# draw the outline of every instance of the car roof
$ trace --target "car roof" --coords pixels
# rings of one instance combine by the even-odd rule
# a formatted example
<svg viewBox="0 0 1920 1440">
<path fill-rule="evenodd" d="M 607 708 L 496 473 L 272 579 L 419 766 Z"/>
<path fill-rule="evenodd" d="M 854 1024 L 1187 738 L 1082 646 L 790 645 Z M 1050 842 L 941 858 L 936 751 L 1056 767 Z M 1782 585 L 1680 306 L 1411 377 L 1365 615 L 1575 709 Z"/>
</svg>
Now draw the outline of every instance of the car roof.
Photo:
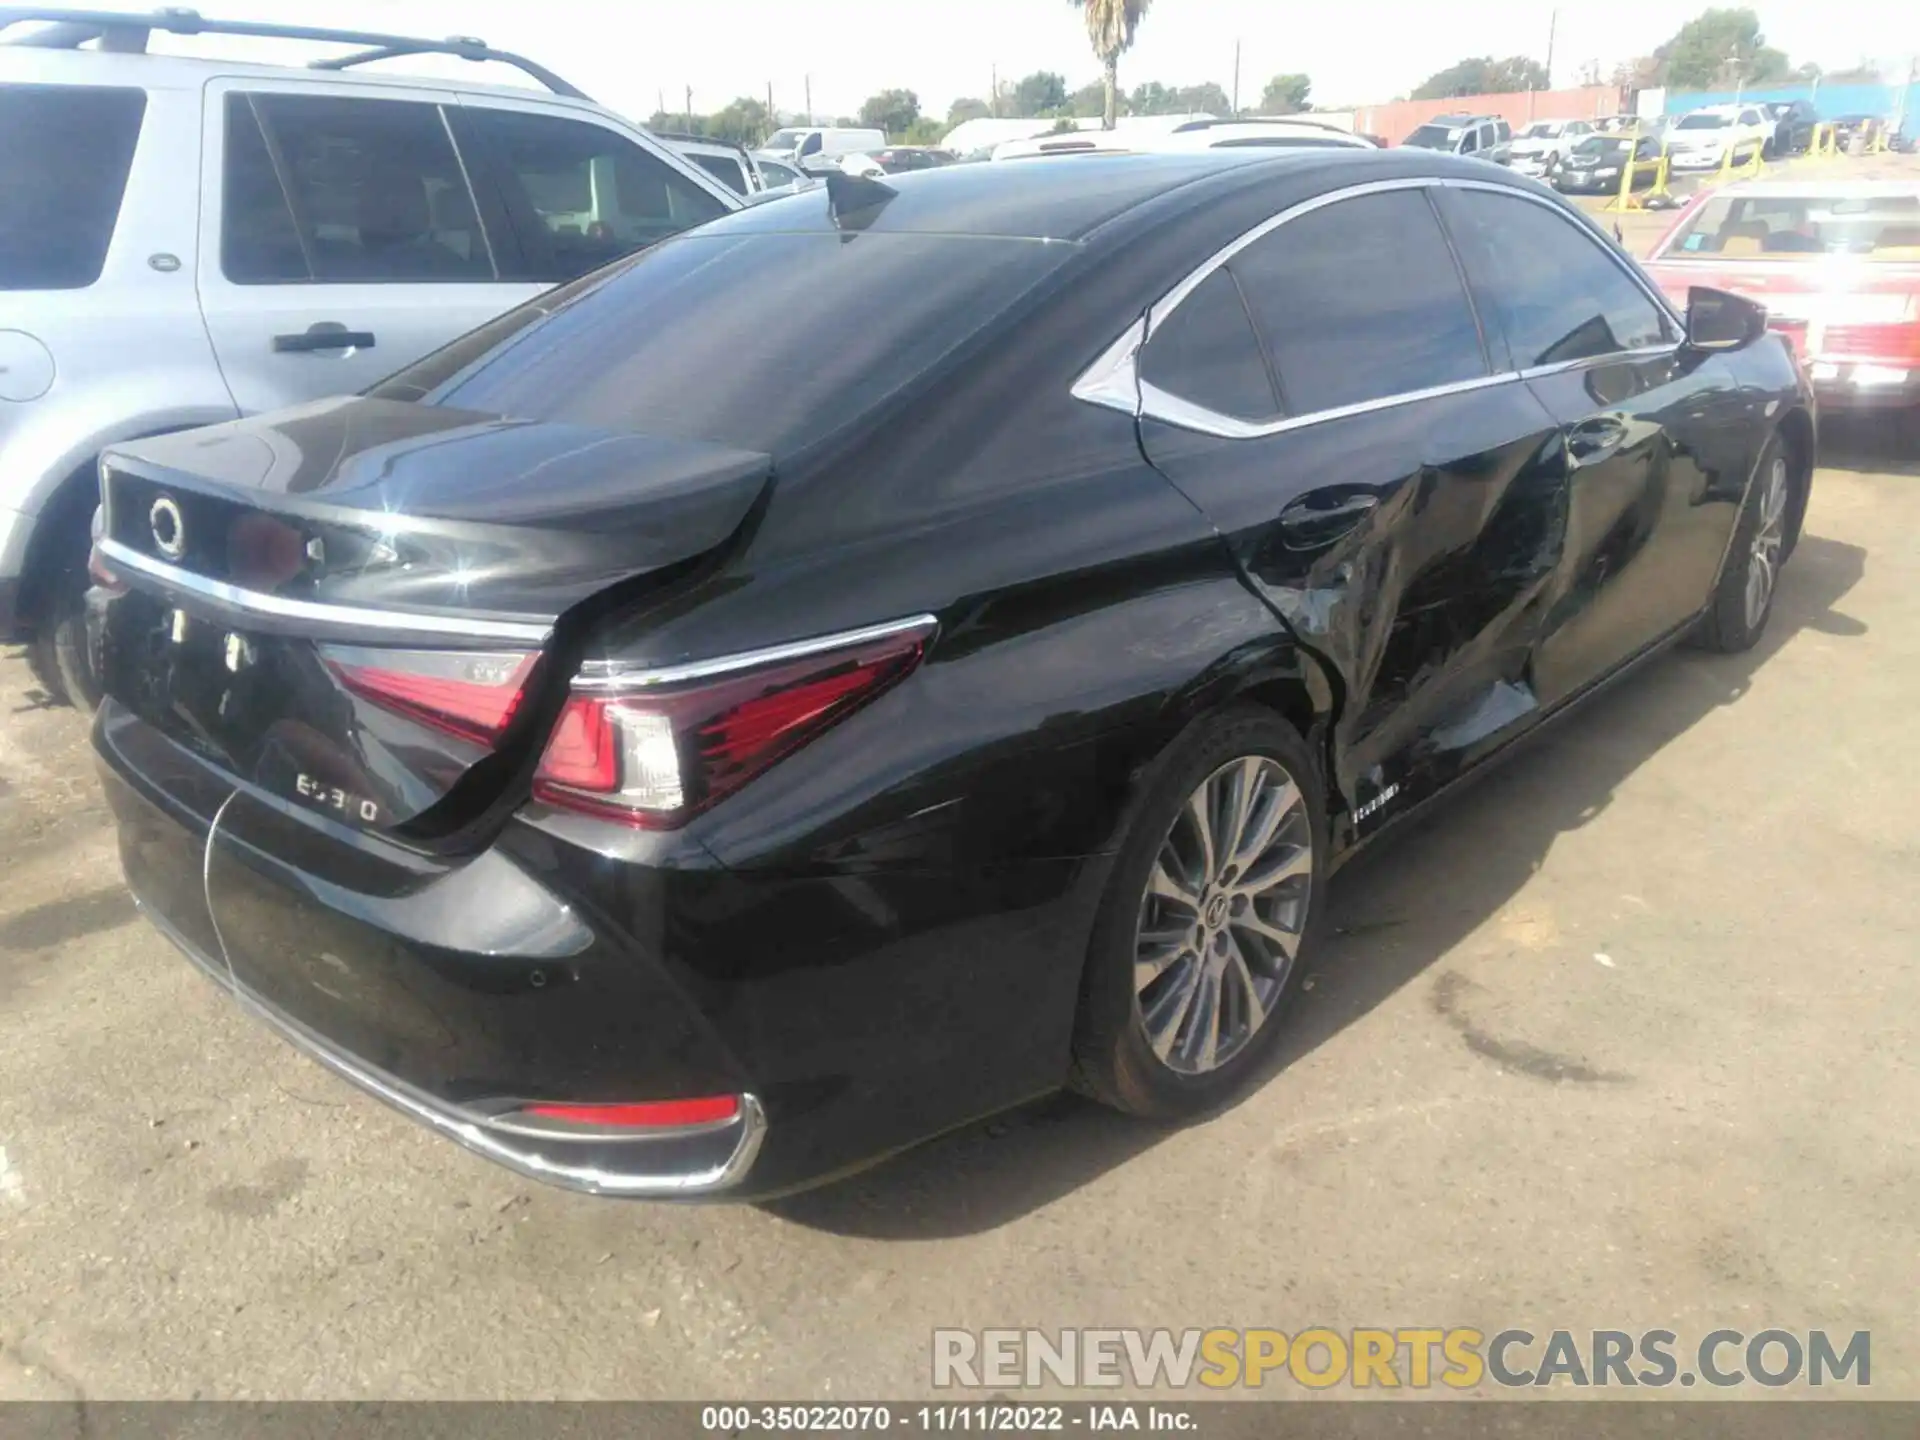
<svg viewBox="0 0 1920 1440">
<path fill-rule="evenodd" d="M 283 82 L 297 80 L 374 89 L 393 87 L 491 95 L 527 103 L 549 104 L 600 114 L 612 113 L 596 103 L 558 95 L 536 86 L 459 80 L 387 70 L 354 69 L 342 71 L 159 52 L 129 53 L 35 48 L 0 43 L 0 82 L 120 86 L 156 91 L 198 91 L 213 77 Z"/>
<path fill-rule="evenodd" d="M 1095 153 L 1013 164 L 957 165 L 900 174 L 878 183 L 888 194 L 854 212 L 844 225 L 833 217 L 833 182 L 792 198 L 749 208 L 702 226 L 699 234 L 850 229 L 873 233 L 901 233 L 1085 241 L 1098 231 L 1117 240 L 1129 233 L 1129 216 L 1142 223 L 1156 200 L 1183 191 L 1194 207 L 1265 184 L 1311 192 L 1379 179 L 1426 175 L 1486 178 L 1485 164 L 1429 151 L 1338 146 L 1302 148 L 1245 148 L 1143 153 Z"/>
</svg>

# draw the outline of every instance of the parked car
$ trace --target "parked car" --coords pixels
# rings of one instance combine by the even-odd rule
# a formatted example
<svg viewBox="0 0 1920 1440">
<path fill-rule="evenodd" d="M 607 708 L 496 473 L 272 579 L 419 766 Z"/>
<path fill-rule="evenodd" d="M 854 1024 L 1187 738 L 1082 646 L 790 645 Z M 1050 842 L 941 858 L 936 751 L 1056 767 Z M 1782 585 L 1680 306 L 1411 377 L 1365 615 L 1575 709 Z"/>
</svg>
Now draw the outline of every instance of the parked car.
<svg viewBox="0 0 1920 1440">
<path fill-rule="evenodd" d="M 1627 134 L 1598 134 L 1583 138 L 1549 176 L 1550 183 L 1563 193 L 1612 193 L 1620 191 L 1624 168 L 1630 156 L 1636 163 L 1631 183 L 1632 190 L 1651 189 L 1658 179 L 1657 162 L 1661 153 L 1660 143 L 1652 138 Z"/>
<path fill-rule="evenodd" d="M 776 189 L 810 181 L 811 177 L 806 176 L 797 166 L 791 165 L 768 152 L 756 150 L 749 153 L 766 189 Z"/>
<path fill-rule="evenodd" d="M 607 1194 L 756 1196 L 797 1188 L 1070 1082 L 1127 1113 L 1168 1120 L 1204 1114 L 1260 1075 L 1315 952 L 1330 875 L 1524 735 L 1681 638 L 1741 651 L 1763 633 L 1813 473 L 1812 398 L 1756 306 L 1702 289 L 1680 313 L 1590 220 L 1536 184 L 1474 162 L 1412 150 L 1288 149 L 953 167 L 878 183 L 847 178 L 723 219 L 539 298 L 369 391 L 108 452 L 95 598 L 108 695 L 93 730 L 128 880 L 143 912 L 214 979 L 321 1061 L 451 1139 L 534 1178 Z"/>
<path fill-rule="evenodd" d="M 1770 325 L 1791 340 L 1805 365 L 1824 409 L 1901 411 L 1912 443 L 1920 449 L 1920 180 L 1881 181 L 1834 180 L 1750 181 L 1723 187 L 1692 202 L 1654 251 L 1647 270 L 1670 296 L 1702 283 L 1737 292 L 1767 307 Z"/>
<path fill-rule="evenodd" d="M 956 157 L 944 149 L 928 146 L 893 146 L 873 153 L 872 157 L 885 174 L 891 175 L 941 167 L 953 163 Z"/>
<path fill-rule="evenodd" d="M 1492 116 L 1442 115 L 1418 127 L 1403 140 L 1403 145 L 1469 156 L 1506 165 L 1509 156 L 1508 141 L 1502 137 L 1502 129 L 1510 129 L 1505 121 Z"/>
<path fill-rule="evenodd" d="M 848 156 L 873 152 L 888 147 L 884 131 L 874 128 L 824 127 L 798 126 L 777 129 L 760 148 L 775 157 L 804 170 L 811 165 L 820 166 L 836 165 Z"/>
<path fill-rule="evenodd" d="M 1810 149 L 1815 128 L 1820 123 L 1818 113 L 1810 101 L 1800 99 L 1790 101 L 1765 103 L 1760 107 L 1773 125 L 1773 133 L 1766 149 L 1767 158 L 1785 157 L 1804 153 Z"/>
<path fill-rule="evenodd" d="M 228 26 L 184 11 L 29 28 L 24 22 L 64 13 L 12 6 L 0 11 L 0 291 L 0 565 L 0 641 L 25 642 L 45 689 L 90 707 L 97 694 L 82 627 L 89 520 L 97 502 L 97 456 L 108 444 L 362 388 L 551 285 L 739 205 L 715 179 L 535 63 L 470 40 L 427 41 L 301 26 Z M 362 47 L 309 70 L 143 53 L 150 31 L 213 35 L 232 31 Z M 551 92 L 376 73 L 357 68 L 375 50 L 517 64 Z"/>
<path fill-rule="evenodd" d="M 1721 105 L 1692 110 L 1676 120 L 1665 136 L 1672 167 L 1676 172 L 1720 168 L 1730 153 L 1735 163 L 1743 163 L 1755 153 L 1762 153 L 1774 135 L 1774 123 L 1757 105 Z"/>
<path fill-rule="evenodd" d="M 1613 115 L 1597 118 L 1593 123 L 1594 130 L 1599 133 L 1609 134 L 1636 133 L 1641 130 L 1646 122 L 1643 117 L 1636 114 L 1619 113 Z"/>
<path fill-rule="evenodd" d="M 1561 162 L 1580 141 L 1596 133 L 1590 122 L 1576 119 L 1535 121 L 1523 127 L 1515 136 L 1509 148 L 1509 162 L 1518 172 L 1539 178 L 1546 175 Z"/>
<path fill-rule="evenodd" d="M 747 198 L 768 187 L 760 166 L 743 146 L 710 137 L 654 130 L 654 135 L 675 152 L 719 181 L 737 196 Z"/>
</svg>

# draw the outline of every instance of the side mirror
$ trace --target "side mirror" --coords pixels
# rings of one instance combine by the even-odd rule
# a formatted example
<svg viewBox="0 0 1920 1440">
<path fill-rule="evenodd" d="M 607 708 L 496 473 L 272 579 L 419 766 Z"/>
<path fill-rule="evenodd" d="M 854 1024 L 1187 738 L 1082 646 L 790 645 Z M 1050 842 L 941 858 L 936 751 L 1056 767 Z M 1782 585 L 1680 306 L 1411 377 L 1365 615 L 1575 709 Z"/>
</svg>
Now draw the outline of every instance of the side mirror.
<svg viewBox="0 0 1920 1440">
<path fill-rule="evenodd" d="M 1706 287 L 1696 286 L 1689 289 L 1686 322 L 1687 344 L 1697 351 L 1722 352 L 1741 349 L 1759 339 L 1766 331 L 1767 312 L 1764 307 L 1737 295 Z"/>
</svg>

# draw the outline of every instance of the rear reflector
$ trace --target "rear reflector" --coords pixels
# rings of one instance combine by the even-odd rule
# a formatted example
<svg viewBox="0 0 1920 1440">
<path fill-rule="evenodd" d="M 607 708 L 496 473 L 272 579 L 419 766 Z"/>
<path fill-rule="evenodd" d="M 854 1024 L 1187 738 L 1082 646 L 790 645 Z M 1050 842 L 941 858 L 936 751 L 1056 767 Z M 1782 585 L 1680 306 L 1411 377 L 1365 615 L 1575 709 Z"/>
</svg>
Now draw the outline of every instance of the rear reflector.
<svg viewBox="0 0 1920 1440">
<path fill-rule="evenodd" d="M 489 749 L 497 744 L 515 715 L 538 656 L 530 653 L 405 650 L 373 650 L 342 646 L 322 646 L 322 657 L 345 689 L 388 710 Z"/>
<path fill-rule="evenodd" d="M 674 828 L 759 775 L 898 683 L 918 665 L 935 624 L 930 619 L 901 627 L 883 627 L 884 635 L 787 658 L 789 646 L 763 662 L 724 667 L 694 678 L 576 681 L 535 776 L 534 795 L 545 803 L 650 829 Z"/>
<path fill-rule="evenodd" d="M 689 1099 L 615 1104 L 533 1104 L 522 1107 L 517 1114 L 582 1125 L 622 1129 L 677 1128 L 717 1123 L 733 1119 L 741 1113 L 738 1096 L 727 1095 Z"/>
</svg>

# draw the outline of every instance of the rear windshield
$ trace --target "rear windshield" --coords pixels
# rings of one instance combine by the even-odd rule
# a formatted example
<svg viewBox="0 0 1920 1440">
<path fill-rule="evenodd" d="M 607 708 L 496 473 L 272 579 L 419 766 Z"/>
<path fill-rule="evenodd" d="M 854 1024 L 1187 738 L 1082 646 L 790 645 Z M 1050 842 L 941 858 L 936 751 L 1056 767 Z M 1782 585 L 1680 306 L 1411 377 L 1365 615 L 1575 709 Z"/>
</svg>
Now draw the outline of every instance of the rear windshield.
<svg viewBox="0 0 1920 1440">
<path fill-rule="evenodd" d="M 1684 116 L 1675 125 L 1676 130 L 1696 130 L 1726 128 L 1732 124 L 1731 117 L 1723 114 L 1698 112 Z"/>
<path fill-rule="evenodd" d="M 145 107 L 145 94 L 138 89 L 61 86 L 11 85 L 0 87 L 0 290 L 82 289 L 98 280 L 115 226 Z"/>
<path fill-rule="evenodd" d="M 1706 254 L 1740 258 L 1844 254 L 1872 261 L 1920 261 L 1920 188 L 1913 194 L 1838 198 L 1813 195 L 1728 197 L 1711 200 L 1677 232 L 1666 252 L 1677 255 Z"/>
<path fill-rule="evenodd" d="M 980 331 L 1075 252 L 1072 245 L 1023 239 L 839 232 L 817 233 L 692 234 L 665 242 L 567 292 L 545 295 L 393 377 L 374 394 L 531 419 L 708 441 L 778 455 L 807 445 L 867 411 Z"/>
<path fill-rule="evenodd" d="M 1592 136 L 1581 139 L 1570 152 L 1574 158 L 1595 161 L 1621 159 L 1631 150 L 1635 142 L 1631 136 Z"/>
</svg>

